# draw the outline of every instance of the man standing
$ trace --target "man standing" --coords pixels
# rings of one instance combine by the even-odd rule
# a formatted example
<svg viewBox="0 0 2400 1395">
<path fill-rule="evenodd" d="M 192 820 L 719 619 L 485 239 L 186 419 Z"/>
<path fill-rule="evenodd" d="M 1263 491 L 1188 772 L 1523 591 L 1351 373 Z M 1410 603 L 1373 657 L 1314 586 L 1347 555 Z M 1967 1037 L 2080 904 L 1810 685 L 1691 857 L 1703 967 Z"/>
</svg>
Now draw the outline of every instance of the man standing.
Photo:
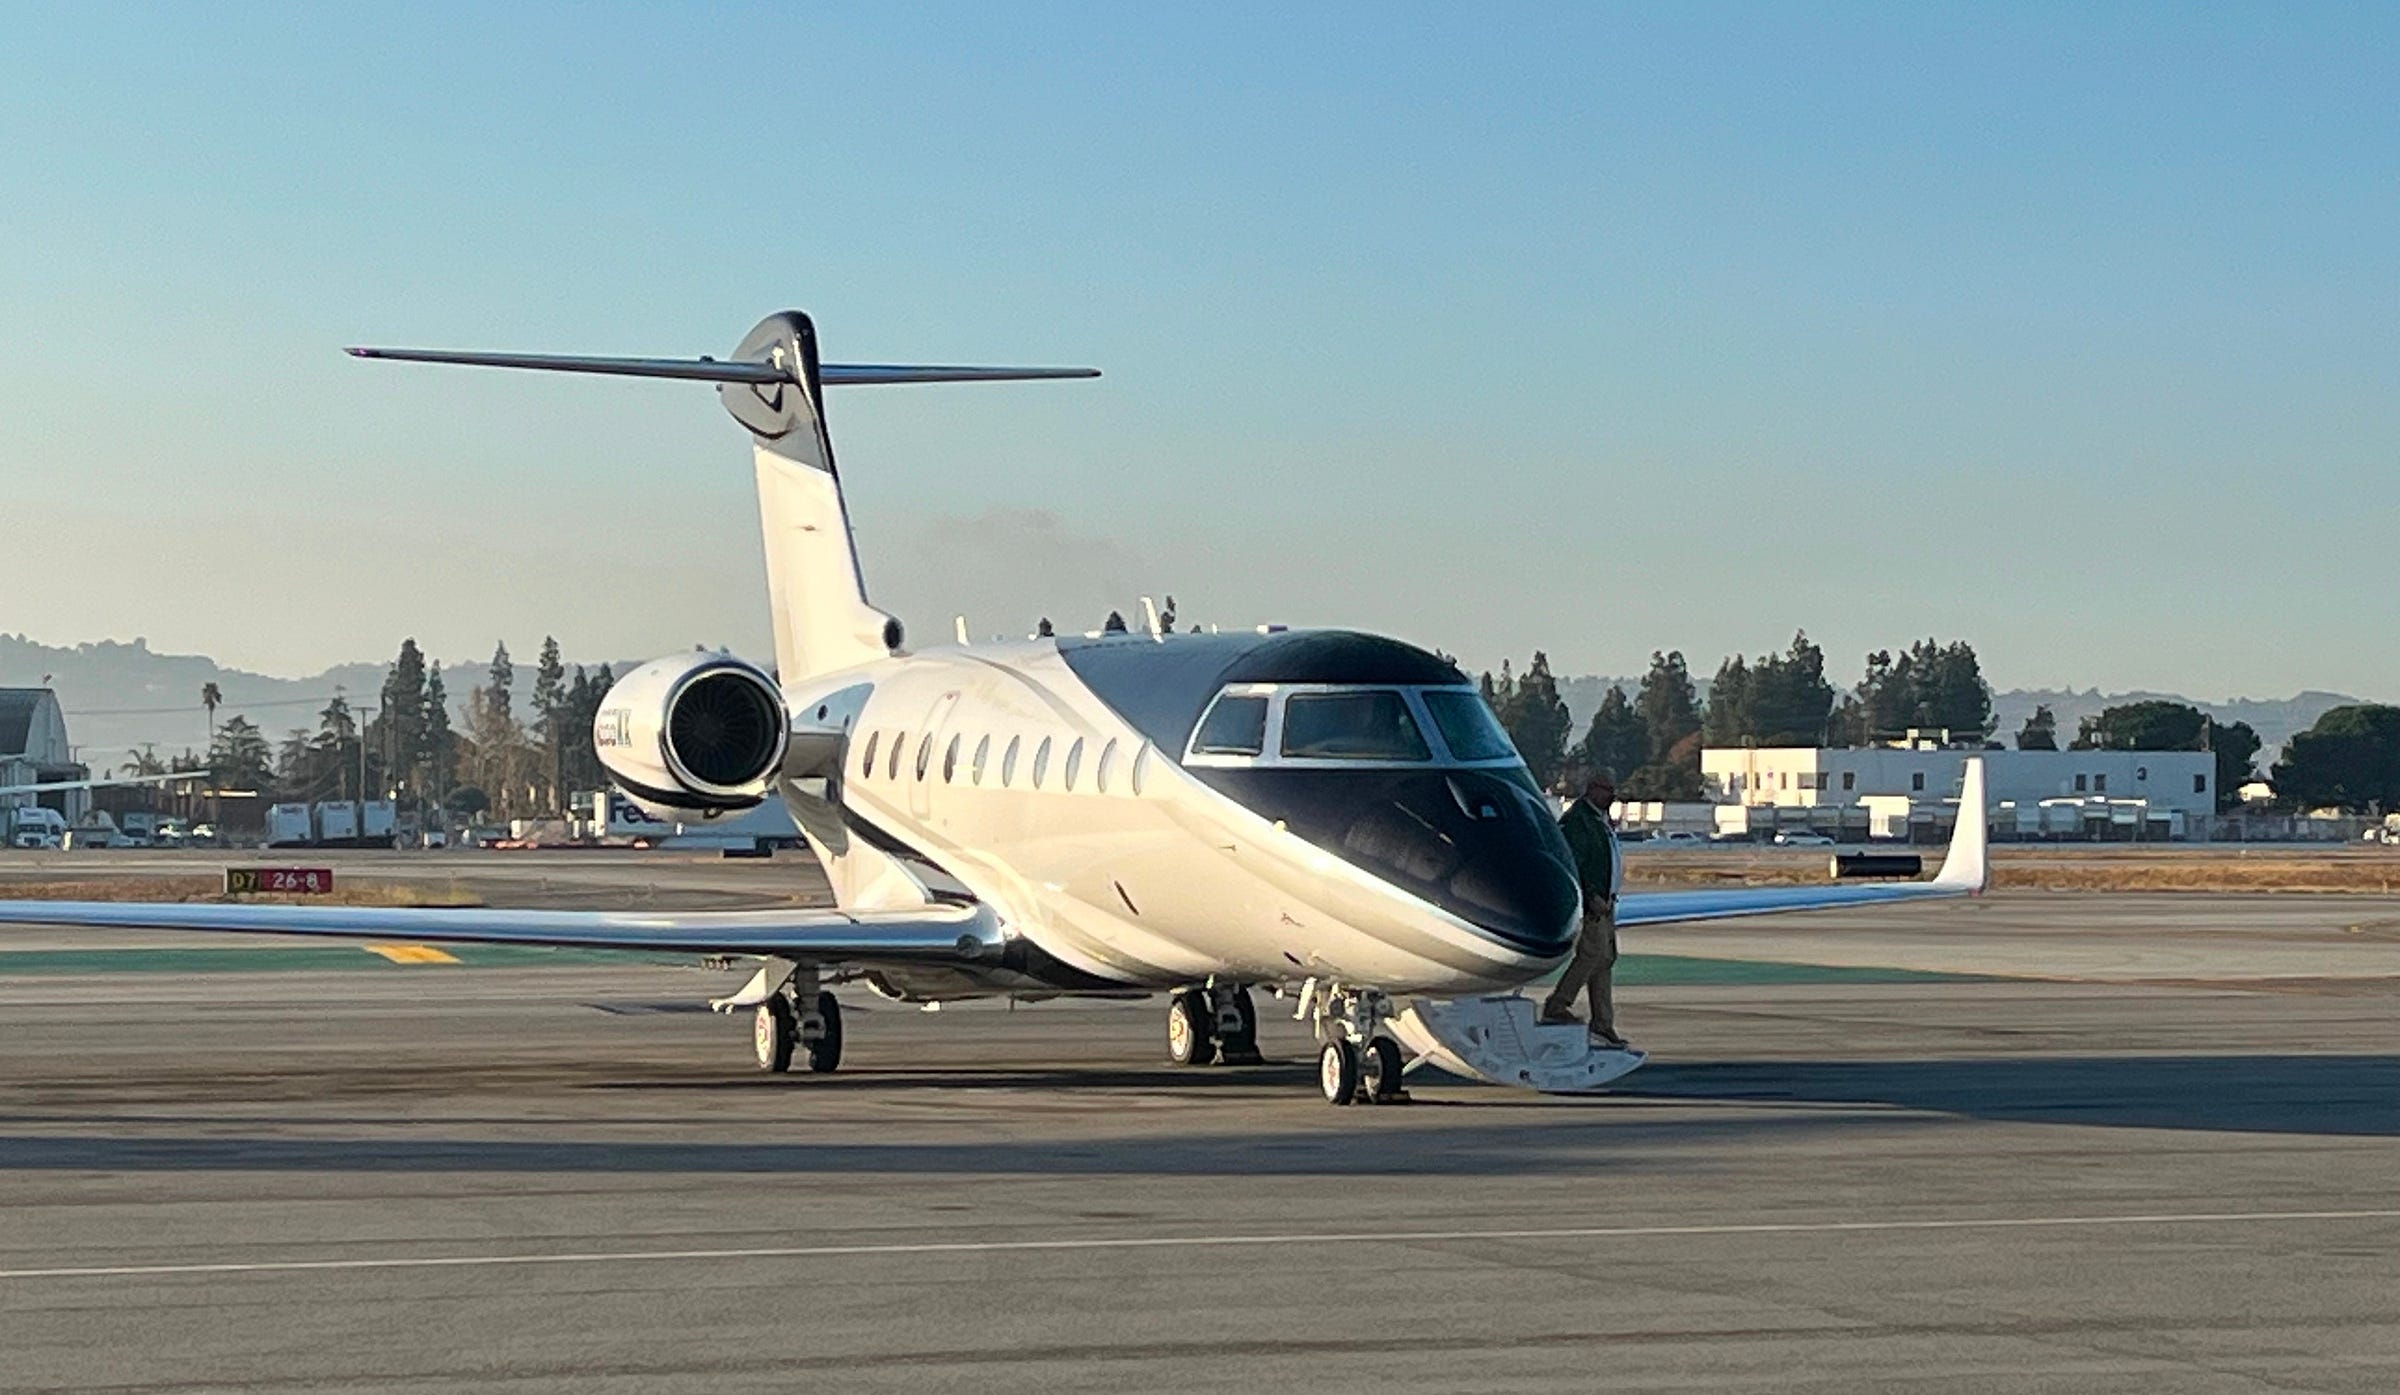
<svg viewBox="0 0 2400 1395">
<path fill-rule="evenodd" d="M 1621 1050 L 1627 1043 L 1615 1030 L 1612 976 L 1618 953 L 1615 919 L 1616 900 L 1622 881 L 1622 856 L 1608 814 L 1615 797 L 1614 773 L 1602 767 L 1586 775 L 1580 795 L 1564 812 L 1560 826 L 1572 854 L 1581 888 L 1584 915 L 1576 948 L 1555 989 L 1542 1004 L 1539 1020 L 1545 1024 L 1573 1024 L 1572 1002 L 1578 991 L 1588 990 L 1590 1005 L 1590 1038 L 1595 1046 Z"/>
</svg>

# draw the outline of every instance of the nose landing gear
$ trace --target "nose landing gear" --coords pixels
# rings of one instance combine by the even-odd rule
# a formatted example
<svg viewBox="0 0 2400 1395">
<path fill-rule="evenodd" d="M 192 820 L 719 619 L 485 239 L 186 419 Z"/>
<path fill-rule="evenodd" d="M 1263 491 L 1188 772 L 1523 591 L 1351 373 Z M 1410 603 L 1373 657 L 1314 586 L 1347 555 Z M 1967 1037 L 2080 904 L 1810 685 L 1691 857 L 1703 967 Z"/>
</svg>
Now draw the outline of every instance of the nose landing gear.
<svg viewBox="0 0 2400 1395">
<path fill-rule="evenodd" d="M 1393 1008 L 1389 997 L 1378 990 L 1322 985 L 1312 979 L 1302 989 L 1296 1019 L 1313 1019 L 1313 1027 L 1320 1044 L 1320 1087 L 1327 1101 L 1338 1106 L 1355 1102 L 1400 1103 L 1408 1101 L 1404 1083 L 1405 1059 L 1398 1042 L 1387 1031 Z"/>
</svg>

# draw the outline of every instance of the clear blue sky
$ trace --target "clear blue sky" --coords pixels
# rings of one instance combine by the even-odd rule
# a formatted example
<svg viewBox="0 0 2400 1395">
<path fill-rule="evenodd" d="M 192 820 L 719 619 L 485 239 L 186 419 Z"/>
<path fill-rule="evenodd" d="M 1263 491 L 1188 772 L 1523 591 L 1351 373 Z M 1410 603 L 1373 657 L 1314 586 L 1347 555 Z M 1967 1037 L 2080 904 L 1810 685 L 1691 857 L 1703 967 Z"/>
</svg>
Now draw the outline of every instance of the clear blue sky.
<svg viewBox="0 0 2400 1395">
<path fill-rule="evenodd" d="M 1995 681 L 2262 694 L 2315 686 L 2400 698 L 2393 563 L 2400 505 L 2400 11 L 2388 7 L 992 6 L 69 7 L 12 14 L 0 53 L 0 479 L 10 516 L 0 626 L 52 642 L 132 636 L 282 673 L 388 654 L 404 633 L 451 657 L 557 633 L 571 655 L 613 658 L 712 642 L 764 648 L 747 449 L 704 389 L 351 363 L 339 344 L 387 342 L 593 352 L 722 353 L 766 310 L 812 310 L 832 358 L 1093 362 L 1098 384 L 850 391 L 831 405 L 873 594 L 932 639 L 964 608 L 978 631 L 1022 630 L 1045 612 L 1080 627 L 1144 590 L 1176 593 L 1193 619 L 1363 624 L 1450 649 L 1478 667 L 1545 645 L 1564 671 L 1635 672 L 1654 647 L 1683 647 L 1697 670 L 1810 630 L 1847 682 L 1863 649 L 1926 634 L 1973 639 Z"/>
</svg>

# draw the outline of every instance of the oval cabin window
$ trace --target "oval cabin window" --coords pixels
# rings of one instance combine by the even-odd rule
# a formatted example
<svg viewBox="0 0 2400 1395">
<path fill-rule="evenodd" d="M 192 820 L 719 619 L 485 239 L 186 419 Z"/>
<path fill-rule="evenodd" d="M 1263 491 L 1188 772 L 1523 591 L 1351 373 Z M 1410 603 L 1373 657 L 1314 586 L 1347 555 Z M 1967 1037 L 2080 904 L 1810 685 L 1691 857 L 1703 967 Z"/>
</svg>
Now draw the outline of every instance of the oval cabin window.
<svg viewBox="0 0 2400 1395">
<path fill-rule="evenodd" d="M 872 778 L 879 733 L 870 733 L 867 739 L 860 768 L 860 778 Z"/>
<path fill-rule="evenodd" d="M 1063 787 L 1070 792 L 1074 790 L 1082 762 L 1085 742 L 1080 736 L 1071 744 L 1065 759 Z"/>
<path fill-rule="evenodd" d="M 1032 760 L 1031 781 L 1033 788 L 1038 789 L 1042 788 L 1047 771 L 1053 740 L 1045 735 L 1037 747 Z"/>
<path fill-rule="evenodd" d="M 902 731 L 896 735 L 889 754 L 886 773 L 889 779 L 897 780 L 906 744 L 906 733 Z"/>
<path fill-rule="evenodd" d="M 945 752 L 942 770 L 943 783 L 953 783 L 960 755 L 962 738 L 954 735 Z"/>
<path fill-rule="evenodd" d="M 926 776 L 930 763 L 933 735 L 929 732 L 920 739 L 914 763 L 914 775 L 917 780 L 922 781 Z"/>
<path fill-rule="evenodd" d="M 1021 744 L 1021 737 L 1012 736 L 1005 750 L 1001 764 L 1001 782 L 1004 787 L 1013 787 L 1013 779 Z"/>
<path fill-rule="evenodd" d="M 988 734 L 981 737 L 974 751 L 970 771 L 971 782 L 978 786 L 982 784 L 985 776 L 992 738 Z"/>
<path fill-rule="evenodd" d="M 1104 794 L 1108 792 L 1117 754 L 1118 743 L 1113 739 L 1106 743 L 1099 757 L 1095 772 L 1095 787 L 1098 793 Z"/>
</svg>

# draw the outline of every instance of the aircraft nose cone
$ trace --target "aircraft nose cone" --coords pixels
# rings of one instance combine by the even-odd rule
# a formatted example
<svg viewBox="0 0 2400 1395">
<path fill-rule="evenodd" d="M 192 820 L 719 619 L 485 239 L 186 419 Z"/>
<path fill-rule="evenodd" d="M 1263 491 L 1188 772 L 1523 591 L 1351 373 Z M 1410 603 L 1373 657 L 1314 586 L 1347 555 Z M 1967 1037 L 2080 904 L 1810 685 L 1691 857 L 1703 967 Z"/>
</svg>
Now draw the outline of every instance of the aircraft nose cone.
<svg viewBox="0 0 2400 1395">
<path fill-rule="evenodd" d="M 1555 820 L 1521 769 L 1381 772 L 1198 767 L 1200 777 L 1262 815 L 1390 884 L 1437 906 L 1511 948 L 1540 958 L 1564 954 L 1574 939 L 1578 889 L 1570 853 Z"/>
<path fill-rule="evenodd" d="M 1541 812 L 1527 811 L 1526 817 L 1505 820 L 1510 826 L 1479 840 L 1438 901 L 1445 909 L 1503 940 L 1534 953 L 1562 952 L 1573 945 L 1580 889 L 1567 852 L 1554 826 Z"/>
</svg>

